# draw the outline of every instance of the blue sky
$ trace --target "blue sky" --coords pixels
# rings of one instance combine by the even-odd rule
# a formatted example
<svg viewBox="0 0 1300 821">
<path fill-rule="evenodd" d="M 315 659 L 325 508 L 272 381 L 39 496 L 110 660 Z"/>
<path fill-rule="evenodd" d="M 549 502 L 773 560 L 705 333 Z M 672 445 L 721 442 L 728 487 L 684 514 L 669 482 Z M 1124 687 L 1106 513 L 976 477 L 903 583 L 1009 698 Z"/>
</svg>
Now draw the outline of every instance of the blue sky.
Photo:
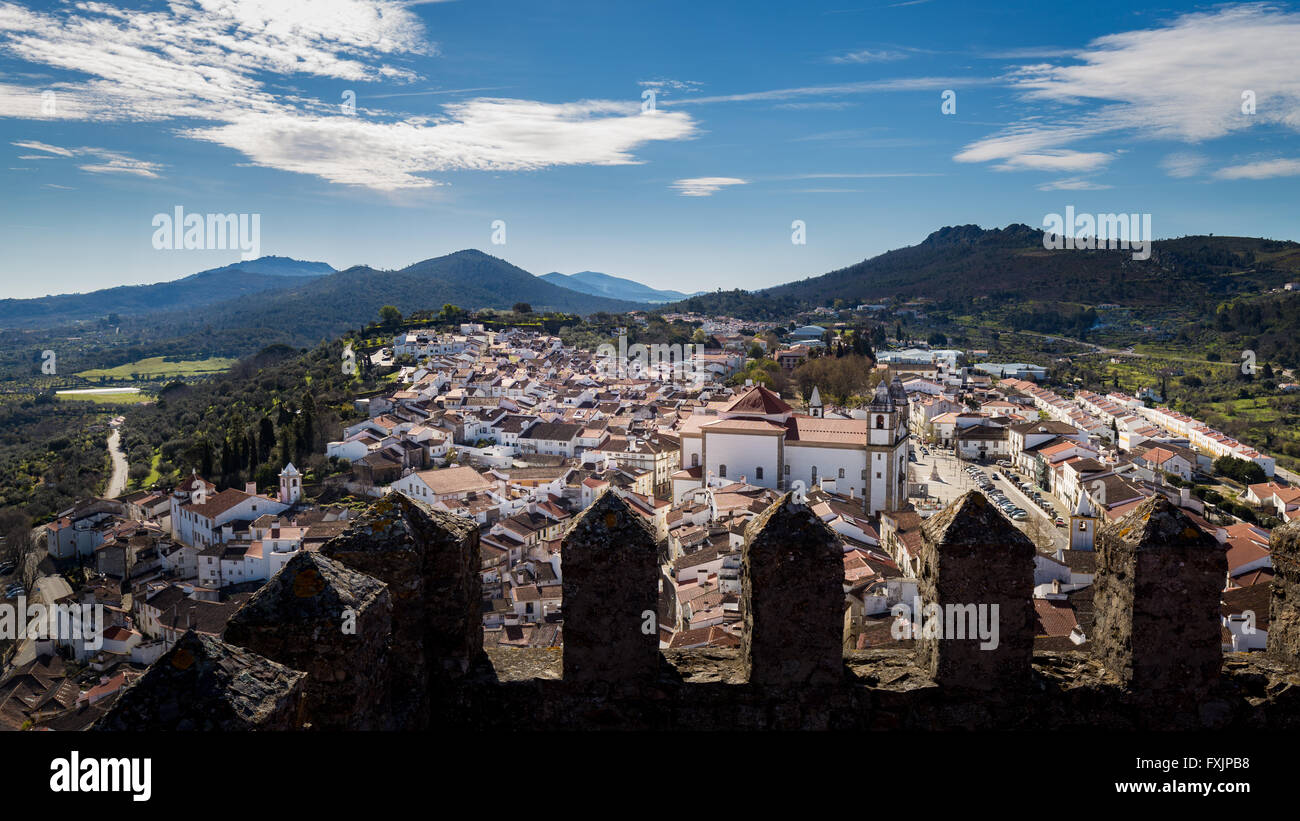
<svg viewBox="0 0 1300 821">
<path fill-rule="evenodd" d="M 1300 239 L 1296 194 L 1300 189 L 1300 9 L 1293 5 L 1166 6 L 1143 12 L 1126 3 L 1052 4 L 1007 1 L 998 7 L 938 0 L 891 3 L 614 2 L 319 0 L 174 0 L 170 3 L 0 2 L 0 243 L 0 297 L 23 297 L 167 280 L 238 260 L 238 250 L 155 250 L 153 215 L 172 212 L 260 214 L 262 252 L 349 266 L 395 267 L 474 246 L 535 272 L 597 270 L 679 290 L 766 286 L 825 272 L 924 238 L 943 224 L 1042 225 L 1046 213 L 1150 212 L 1156 237 L 1208 232 Z M 791 244 L 793 220 L 806 223 L 806 245 Z M 491 244 L 493 220 L 505 221 L 505 245 Z M 943 91 L 955 91 L 956 113 L 942 113 Z M 644 91 L 656 91 L 654 112 L 642 112 Z M 1246 91 L 1254 92 L 1254 113 L 1242 111 Z"/>
</svg>

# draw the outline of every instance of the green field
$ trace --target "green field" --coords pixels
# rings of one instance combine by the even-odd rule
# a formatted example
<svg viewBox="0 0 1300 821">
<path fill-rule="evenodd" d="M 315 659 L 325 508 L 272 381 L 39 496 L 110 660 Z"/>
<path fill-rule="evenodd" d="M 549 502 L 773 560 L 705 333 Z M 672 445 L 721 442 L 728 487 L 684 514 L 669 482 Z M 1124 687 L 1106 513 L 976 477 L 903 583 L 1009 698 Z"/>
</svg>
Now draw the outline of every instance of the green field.
<svg viewBox="0 0 1300 821">
<path fill-rule="evenodd" d="M 92 394 L 55 394 L 60 401 L 88 401 L 97 404 L 142 404 L 154 401 L 152 396 L 143 393 L 127 392 L 118 392 L 114 393 Z"/>
<path fill-rule="evenodd" d="M 198 376 L 222 372 L 228 369 L 237 361 L 233 359 L 216 357 L 199 360 L 168 362 L 162 357 L 151 357 L 108 369 L 92 369 L 75 374 L 81 378 L 94 379 L 101 378 L 123 380 L 139 378 L 161 378 L 191 376 Z"/>
</svg>

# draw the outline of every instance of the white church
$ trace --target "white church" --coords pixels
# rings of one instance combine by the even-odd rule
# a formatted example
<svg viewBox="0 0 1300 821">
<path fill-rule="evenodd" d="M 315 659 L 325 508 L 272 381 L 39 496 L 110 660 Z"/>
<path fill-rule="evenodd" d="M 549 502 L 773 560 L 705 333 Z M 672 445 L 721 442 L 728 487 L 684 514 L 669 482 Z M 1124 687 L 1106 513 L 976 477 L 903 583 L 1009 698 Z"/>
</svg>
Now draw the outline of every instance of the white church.
<svg viewBox="0 0 1300 821">
<path fill-rule="evenodd" d="M 727 403 L 711 403 L 678 423 L 682 470 L 674 475 L 674 498 L 678 499 L 702 486 L 739 482 L 781 490 L 793 489 L 799 481 L 807 490 L 818 486 L 863 499 L 864 510 L 869 514 L 898 509 L 907 500 L 908 428 L 908 403 L 901 383 L 897 378 L 890 384 L 880 383 L 866 411 L 866 419 L 826 418 L 818 390 L 810 398 L 808 414 L 798 414 L 775 393 L 762 385 L 751 387 Z"/>
</svg>

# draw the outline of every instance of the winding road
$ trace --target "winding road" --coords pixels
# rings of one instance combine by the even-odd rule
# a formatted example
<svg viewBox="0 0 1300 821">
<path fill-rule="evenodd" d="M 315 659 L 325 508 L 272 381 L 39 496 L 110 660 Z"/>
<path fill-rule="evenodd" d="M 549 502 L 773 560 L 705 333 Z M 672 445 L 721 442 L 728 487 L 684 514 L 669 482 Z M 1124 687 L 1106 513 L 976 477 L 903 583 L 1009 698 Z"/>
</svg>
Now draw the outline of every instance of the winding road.
<svg viewBox="0 0 1300 821">
<path fill-rule="evenodd" d="M 125 455 L 120 446 L 120 426 L 124 417 L 117 417 L 111 423 L 113 430 L 107 440 L 107 445 L 112 459 L 113 469 L 105 494 L 105 498 L 115 498 L 123 493 L 126 489 L 128 474 L 128 463 Z"/>
</svg>

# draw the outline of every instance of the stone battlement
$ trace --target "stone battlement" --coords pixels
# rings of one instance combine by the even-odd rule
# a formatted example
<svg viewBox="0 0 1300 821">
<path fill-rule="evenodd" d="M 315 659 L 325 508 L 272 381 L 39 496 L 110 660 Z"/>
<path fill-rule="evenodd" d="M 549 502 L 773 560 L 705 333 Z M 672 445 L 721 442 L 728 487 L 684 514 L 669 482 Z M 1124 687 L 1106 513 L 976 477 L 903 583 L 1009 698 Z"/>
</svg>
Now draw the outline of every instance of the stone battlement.
<svg viewBox="0 0 1300 821">
<path fill-rule="evenodd" d="M 381 499 L 317 554 L 299 554 L 234 616 L 222 642 L 189 634 L 124 691 L 97 729 L 585 729 L 853 729 L 857 730 L 1235 728 L 1300 728 L 1300 522 L 1273 532 L 1274 580 L 1267 653 L 1222 654 L 1218 598 L 1227 571 L 1224 550 L 1161 496 L 1149 500 L 1124 519 L 1101 528 L 1097 535 L 1096 622 L 1090 653 L 1033 653 L 1033 545 L 979 493 L 968 493 L 923 525 L 920 588 L 927 603 L 999 607 L 999 642 L 984 650 L 978 637 L 920 636 L 915 650 L 842 651 L 843 569 L 838 542 L 809 509 L 787 495 L 749 524 L 742 564 L 743 633 L 740 650 L 659 651 L 656 624 L 658 555 L 652 533 L 616 493 L 606 492 L 571 524 L 562 545 L 564 648 L 483 650 L 480 618 L 478 529 L 399 494 Z"/>
</svg>

